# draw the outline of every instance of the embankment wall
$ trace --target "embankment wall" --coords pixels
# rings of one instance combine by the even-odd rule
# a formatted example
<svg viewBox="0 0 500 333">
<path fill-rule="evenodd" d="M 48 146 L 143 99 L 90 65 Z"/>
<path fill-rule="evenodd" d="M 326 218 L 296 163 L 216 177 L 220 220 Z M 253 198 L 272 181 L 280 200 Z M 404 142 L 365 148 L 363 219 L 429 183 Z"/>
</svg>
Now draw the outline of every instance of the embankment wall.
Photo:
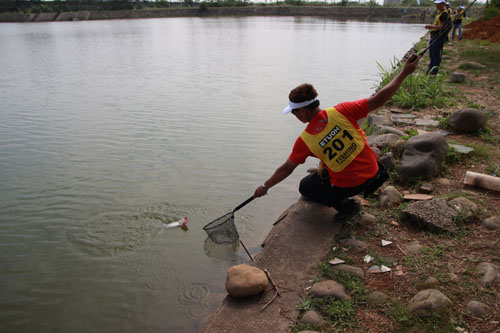
<svg viewBox="0 0 500 333">
<path fill-rule="evenodd" d="M 406 14 L 403 7 L 371 7 L 363 6 L 359 7 L 349 6 L 248 6 L 246 7 L 209 7 L 207 12 L 203 12 L 198 8 L 179 8 L 139 10 L 99 11 L 72 12 L 54 13 L 27 14 L 17 13 L 0 13 L 0 22 L 35 22 L 58 21 L 97 20 L 120 19 L 145 18 L 184 17 L 213 16 L 317 16 L 344 19 L 373 20 L 381 19 L 410 20 L 420 20 L 423 8 L 414 7 L 406 8 Z M 483 8 L 471 8 L 468 12 L 469 16 L 476 17 L 481 14 Z M 430 20 L 429 15 L 426 15 L 426 22 Z"/>
</svg>

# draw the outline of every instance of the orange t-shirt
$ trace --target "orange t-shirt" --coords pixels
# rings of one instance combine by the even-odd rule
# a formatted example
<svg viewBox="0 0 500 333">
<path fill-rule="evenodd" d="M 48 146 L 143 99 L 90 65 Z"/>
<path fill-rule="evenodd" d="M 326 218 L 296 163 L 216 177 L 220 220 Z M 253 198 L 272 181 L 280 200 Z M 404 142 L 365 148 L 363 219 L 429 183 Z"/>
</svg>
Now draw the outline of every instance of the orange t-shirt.
<svg viewBox="0 0 500 333">
<path fill-rule="evenodd" d="M 327 169 L 330 175 L 330 180 L 333 185 L 341 187 L 353 187 L 361 184 L 367 180 L 375 176 L 378 170 L 377 157 L 366 141 L 366 137 L 363 135 L 365 142 L 365 147 L 353 161 L 345 168 L 339 172 L 335 172 L 328 168 Z M 347 118 L 352 123 L 355 128 L 359 129 L 358 120 L 364 118 L 368 113 L 368 108 L 367 99 L 362 99 L 357 101 L 341 103 L 335 106 L 336 110 Z M 289 159 L 296 164 L 303 164 L 308 156 L 312 156 L 317 157 L 310 150 L 299 135 L 296 141 Z M 321 132 L 325 127 L 328 122 L 326 111 L 322 110 L 307 125 L 305 131 L 311 134 L 315 134 Z"/>
</svg>

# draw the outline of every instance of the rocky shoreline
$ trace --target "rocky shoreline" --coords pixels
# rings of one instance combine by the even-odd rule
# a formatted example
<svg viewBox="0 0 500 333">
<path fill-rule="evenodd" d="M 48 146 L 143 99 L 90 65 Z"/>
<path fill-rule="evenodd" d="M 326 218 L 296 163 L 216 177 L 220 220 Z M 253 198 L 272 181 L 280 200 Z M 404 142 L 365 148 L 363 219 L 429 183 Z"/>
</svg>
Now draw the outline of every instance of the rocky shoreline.
<svg viewBox="0 0 500 333">
<path fill-rule="evenodd" d="M 321 208 L 301 200 L 289 209 L 295 213 L 287 216 L 270 234 L 271 244 L 281 238 L 286 239 L 282 247 L 268 249 L 268 239 L 256 266 L 278 275 L 276 292 L 270 285 L 261 296 L 265 302 L 280 289 L 282 295 L 263 311 L 259 302 L 260 297 L 238 299 L 228 296 L 217 313 L 205 327 L 205 332 L 264 330 L 274 323 L 280 323 L 278 331 L 306 332 L 317 331 L 407 332 L 500 332 L 500 192 L 477 184 L 469 185 L 463 182 L 468 171 L 487 175 L 496 181 L 500 170 L 500 153 L 497 148 L 500 141 L 500 67 L 495 60 L 500 54 L 500 44 L 465 40 L 446 45 L 442 71 L 446 81 L 443 87 L 452 98 L 446 107 L 427 107 L 417 111 L 389 105 L 370 115 L 364 123 L 369 143 L 377 153 L 381 162 L 391 171 L 391 178 L 373 198 L 358 198 L 364 213 L 318 244 L 317 251 L 308 254 L 310 261 L 304 259 L 300 251 L 314 231 L 308 229 L 294 236 L 289 226 L 318 223 L 318 217 L 308 216 Z M 323 212 L 321 220 L 331 224 L 332 212 Z M 296 259 L 305 269 L 296 269 L 291 263 L 281 264 Z M 315 275 L 310 273 L 313 265 L 319 267 Z M 294 296 L 283 298 L 283 289 Z M 425 68 L 427 59 L 423 59 L 420 66 Z M 317 262 L 318 253 L 325 257 Z"/>
</svg>

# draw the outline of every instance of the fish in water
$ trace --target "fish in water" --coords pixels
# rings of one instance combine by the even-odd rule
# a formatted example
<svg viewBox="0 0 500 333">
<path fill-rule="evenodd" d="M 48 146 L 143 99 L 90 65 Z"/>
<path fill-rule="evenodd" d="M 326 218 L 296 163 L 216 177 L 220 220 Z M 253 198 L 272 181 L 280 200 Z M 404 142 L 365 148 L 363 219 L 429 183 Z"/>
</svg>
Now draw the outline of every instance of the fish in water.
<svg viewBox="0 0 500 333">
<path fill-rule="evenodd" d="M 178 227 L 187 228 L 188 220 L 187 216 L 177 221 L 166 224 L 164 222 L 162 225 L 163 228 L 168 228 L 166 229 L 174 228 Z"/>
</svg>

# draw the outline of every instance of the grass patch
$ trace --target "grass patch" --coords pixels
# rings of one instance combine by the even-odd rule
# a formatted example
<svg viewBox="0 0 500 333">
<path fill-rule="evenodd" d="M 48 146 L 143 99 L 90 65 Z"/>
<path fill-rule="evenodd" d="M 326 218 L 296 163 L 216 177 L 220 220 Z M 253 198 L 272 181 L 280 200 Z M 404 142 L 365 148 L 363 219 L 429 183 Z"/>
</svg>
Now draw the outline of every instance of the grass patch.
<svg viewBox="0 0 500 333">
<path fill-rule="evenodd" d="M 492 69 L 500 67 L 498 60 L 500 57 L 500 44 L 496 43 L 481 44 L 479 41 L 471 41 L 467 46 L 461 53 L 462 58 L 482 64 L 488 67 L 480 71 L 491 71 Z M 476 68 L 471 68 L 470 65 L 465 67 L 460 66 L 461 69 L 473 69 L 480 70 Z"/>
<path fill-rule="evenodd" d="M 453 104 L 450 98 L 450 92 L 444 90 L 446 79 L 446 73 L 434 76 L 429 76 L 422 72 L 415 72 L 407 77 L 400 88 L 391 99 L 388 103 L 397 107 L 419 110 L 426 107 L 436 107 L 441 108 Z M 390 68 L 386 69 L 381 64 L 377 62 L 379 68 L 380 88 L 386 85 L 402 70 L 402 65 L 398 60 L 394 59 L 391 63 Z"/>
<path fill-rule="evenodd" d="M 436 333 L 434 332 L 447 333 L 456 332 L 454 323 L 449 313 L 445 313 L 440 315 L 436 314 L 427 317 L 421 318 L 411 314 L 405 306 L 398 302 L 386 309 L 385 313 L 394 319 L 399 325 L 395 332 L 429 332 Z"/>
</svg>

